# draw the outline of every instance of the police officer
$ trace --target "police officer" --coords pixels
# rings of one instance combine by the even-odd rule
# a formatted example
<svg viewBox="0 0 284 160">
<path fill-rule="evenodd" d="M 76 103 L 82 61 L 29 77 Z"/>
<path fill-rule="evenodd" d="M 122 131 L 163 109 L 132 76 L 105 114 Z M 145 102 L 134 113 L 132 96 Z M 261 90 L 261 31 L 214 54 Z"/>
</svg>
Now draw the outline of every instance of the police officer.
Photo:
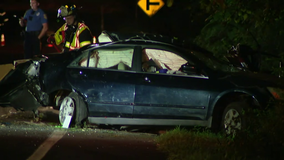
<svg viewBox="0 0 284 160">
<path fill-rule="evenodd" d="M 39 6 L 40 5 L 39 0 L 30 0 L 30 3 L 31 9 L 27 10 L 23 18 L 20 19 L 19 24 L 23 27 L 25 26 L 24 44 L 24 48 L 25 58 L 31 58 L 35 55 L 37 55 L 41 54 L 41 38 L 45 35 L 48 28 L 47 17 L 45 13 Z"/>
<path fill-rule="evenodd" d="M 58 10 L 57 18 L 61 18 L 62 17 L 65 21 L 67 23 L 65 23 L 56 31 L 54 35 L 48 38 L 48 43 L 52 43 L 55 41 L 56 46 L 63 45 L 63 52 L 67 52 L 76 49 L 78 49 L 89 44 L 93 44 L 93 37 L 91 32 L 88 26 L 83 22 L 79 20 L 77 13 L 78 9 L 75 5 L 62 5 Z"/>
</svg>

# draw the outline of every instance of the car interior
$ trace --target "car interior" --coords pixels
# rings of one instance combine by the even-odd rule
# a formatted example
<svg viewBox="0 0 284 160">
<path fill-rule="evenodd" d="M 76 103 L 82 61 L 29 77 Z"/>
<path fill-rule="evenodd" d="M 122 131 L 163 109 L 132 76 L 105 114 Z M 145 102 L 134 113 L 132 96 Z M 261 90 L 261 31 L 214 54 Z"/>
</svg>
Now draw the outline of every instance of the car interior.
<svg viewBox="0 0 284 160">
<path fill-rule="evenodd" d="M 187 63 L 187 61 L 181 57 L 171 52 L 163 50 L 144 48 L 142 52 L 142 71 L 146 72 L 157 73 L 177 74 L 181 74 L 185 75 L 186 74 L 179 71 L 181 66 L 186 63 Z"/>
<path fill-rule="evenodd" d="M 78 65 L 84 67 L 89 67 L 106 69 L 127 70 L 131 70 L 133 57 L 134 49 L 130 48 L 124 48 L 122 49 L 96 49 L 92 51 L 88 63 L 87 59 L 89 54 L 85 54 L 80 60 Z M 147 48 L 142 49 L 142 71 L 145 72 L 152 73 L 171 74 L 188 75 L 180 71 L 182 65 L 187 63 L 187 61 L 181 57 L 169 51 L 157 49 Z"/>
<path fill-rule="evenodd" d="M 88 67 L 99 68 L 108 69 L 127 70 L 131 70 L 132 65 L 133 49 L 127 49 L 129 48 L 125 49 L 109 50 L 104 49 L 100 50 L 100 49 L 92 51 L 91 55 L 90 56 L 89 64 L 87 66 L 88 61 L 86 60 L 88 59 L 87 55 L 80 60 L 79 65 L 79 66 Z"/>
</svg>

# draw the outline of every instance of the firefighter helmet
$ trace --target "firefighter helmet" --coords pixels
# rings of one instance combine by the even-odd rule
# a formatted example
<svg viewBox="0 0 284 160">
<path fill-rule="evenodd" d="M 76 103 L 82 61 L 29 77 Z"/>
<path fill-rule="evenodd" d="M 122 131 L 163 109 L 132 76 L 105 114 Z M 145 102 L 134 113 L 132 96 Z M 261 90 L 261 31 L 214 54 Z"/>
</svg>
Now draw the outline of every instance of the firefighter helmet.
<svg viewBox="0 0 284 160">
<path fill-rule="evenodd" d="M 62 5 L 58 10 L 57 18 L 58 17 L 64 17 L 72 15 L 76 15 L 77 13 L 77 9 L 76 5 Z"/>
</svg>

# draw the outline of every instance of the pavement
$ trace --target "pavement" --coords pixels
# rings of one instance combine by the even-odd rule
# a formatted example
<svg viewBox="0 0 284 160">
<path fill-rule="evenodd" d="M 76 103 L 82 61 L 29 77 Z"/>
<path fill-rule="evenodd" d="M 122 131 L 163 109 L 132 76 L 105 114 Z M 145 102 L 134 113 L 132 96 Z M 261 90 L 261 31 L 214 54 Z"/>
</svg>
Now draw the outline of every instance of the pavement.
<svg viewBox="0 0 284 160">
<path fill-rule="evenodd" d="M 40 159 L 45 160 L 60 160 L 64 159 L 73 160 L 81 159 L 118 160 L 163 160 L 167 159 L 166 154 L 157 150 L 157 145 L 155 139 L 158 135 L 156 134 L 146 132 L 130 132 L 122 130 L 104 129 L 99 128 L 95 125 L 88 124 L 85 128 L 61 128 L 59 122 L 58 117 L 59 111 L 55 110 L 51 107 L 39 107 L 40 117 L 39 121 L 34 121 L 33 115 L 32 111 L 18 111 L 10 107 L 0 107 L 0 129 L 0 146 L 1 160 L 21 159 L 36 160 Z"/>
</svg>

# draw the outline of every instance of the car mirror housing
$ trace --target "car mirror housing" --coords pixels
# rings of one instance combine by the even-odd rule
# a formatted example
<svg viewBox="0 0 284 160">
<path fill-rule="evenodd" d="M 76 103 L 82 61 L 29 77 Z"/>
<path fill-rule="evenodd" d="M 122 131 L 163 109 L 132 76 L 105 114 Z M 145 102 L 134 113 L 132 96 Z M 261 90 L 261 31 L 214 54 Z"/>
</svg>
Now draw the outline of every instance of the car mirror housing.
<svg viewBox="0 0 284 160">
<path fill-rule="evenodd" d="M 199 69 L 197 69 L 195 65 L 190 64 L 186 63 L 187 64 L 183 64 L 180 69 L 180 71 L 188 74 L 197 74 Z"/>
</svg>

